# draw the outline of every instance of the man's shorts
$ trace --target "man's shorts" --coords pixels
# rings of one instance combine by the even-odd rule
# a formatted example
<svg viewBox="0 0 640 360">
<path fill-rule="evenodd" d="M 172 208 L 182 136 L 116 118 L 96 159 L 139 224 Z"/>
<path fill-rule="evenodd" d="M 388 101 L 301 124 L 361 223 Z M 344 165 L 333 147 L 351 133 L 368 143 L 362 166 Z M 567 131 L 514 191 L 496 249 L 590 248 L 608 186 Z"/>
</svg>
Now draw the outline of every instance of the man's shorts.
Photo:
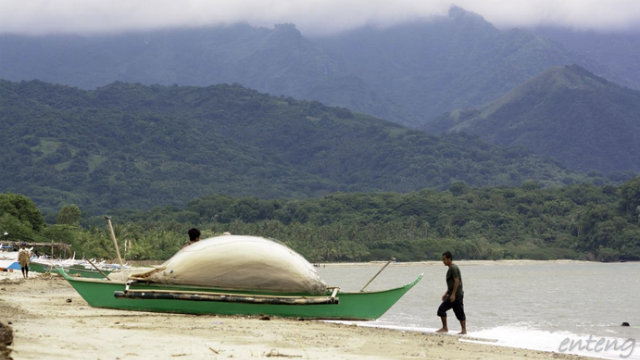
<svg viewBox="0 0 640 360">
<path fill-rule="evenodd" d="M 447 317 L 446 311 L 453 308 L 456 318 L 460 321 L 466 321 L 466 316 L 464 310 L 463 297 L 456 297 L 455 301 L 451 302 L 448 295 L 447 297 L 438 308 L 437 315 L 440 317 Z"/>
</svg>

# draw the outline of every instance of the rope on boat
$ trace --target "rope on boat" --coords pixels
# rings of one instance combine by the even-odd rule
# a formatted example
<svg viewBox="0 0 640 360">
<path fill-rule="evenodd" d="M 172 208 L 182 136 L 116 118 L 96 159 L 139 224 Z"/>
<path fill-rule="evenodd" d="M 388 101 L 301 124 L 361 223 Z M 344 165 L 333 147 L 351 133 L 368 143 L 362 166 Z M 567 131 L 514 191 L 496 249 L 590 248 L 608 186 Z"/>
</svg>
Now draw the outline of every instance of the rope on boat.
<svg viewBox="0 0 640 360">
<path fill-rule="evenodd" d="M 289 296 L 247 295 L 249 296 L 231 294 L 194 292 L 180 292 L 164 290 L 137 290 L 115 291 L 113 296 L 118 298 L 137 299 L 187 300 L 192 301 L 230 302 L 235 303 L 261 304 L 280 305 L 309 305 L 332 304 L 338 304 L 340 299 L 336 296 L 339 288 L 334 288 L 331 296 L 318 296 L 314 297 L 296 296 Z"/>
</svg>

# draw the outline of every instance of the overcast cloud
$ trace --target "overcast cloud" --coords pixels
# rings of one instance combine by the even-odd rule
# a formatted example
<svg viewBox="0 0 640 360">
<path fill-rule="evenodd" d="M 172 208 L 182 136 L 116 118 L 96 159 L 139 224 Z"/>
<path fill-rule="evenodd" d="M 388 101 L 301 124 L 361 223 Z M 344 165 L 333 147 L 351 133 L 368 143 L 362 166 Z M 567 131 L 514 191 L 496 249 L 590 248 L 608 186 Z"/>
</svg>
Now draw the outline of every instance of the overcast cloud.
<svg viewBox="0 0 640 360">
<path fill-rule="evenodd" d="M 47 33 L 97 33 L 184 26 L 217 25 L 244 22 L 257 26 L 271 27 L 278 23 L 293 23 L 304 33 L 308 35 L 336 32 L 368 24 L 384 26 L 407 20 L 445 15 L 452 4 L 450 0 L 216 0 L 0 0 L 0 33 L 40 34 Z M 608 30 L 624 30 L 640 26 L 640 1 L 636 0 L 458 0 L 453 3 L 460 7 L 478 14 L 498 27 L 523 27 L 537 25 L 558 25 L 581 29 Z"/>
</svg>

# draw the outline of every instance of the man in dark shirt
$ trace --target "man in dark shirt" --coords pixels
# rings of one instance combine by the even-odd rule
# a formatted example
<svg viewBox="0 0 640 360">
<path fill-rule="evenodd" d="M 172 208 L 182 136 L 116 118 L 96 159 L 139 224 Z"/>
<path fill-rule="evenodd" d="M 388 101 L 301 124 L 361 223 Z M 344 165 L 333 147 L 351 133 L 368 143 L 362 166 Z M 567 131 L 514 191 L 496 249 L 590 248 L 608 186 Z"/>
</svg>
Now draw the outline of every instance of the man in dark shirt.
<svg viewBox="0 0 640 360">
<path fill-rule="evenodd" d="M 463 287 L 460 270 L 457 265 L 453 264 L 452 255 L 449 251 L 442 254 L 442 260 L 445 266 L 449 268 L 446 275 L 447 290 L 442 297 L 442 302 L 438 309 L 437 314 L 441 319 L 443 327 L 436 332 L 448 332 L 446 311 L 453 309 L 456 317 L 460 322 L 461 326 L 461 330 L 460 334 L 466 334 L 466 316 L 464 312 L 463 297 L 464 296 Z"/>
</svg>

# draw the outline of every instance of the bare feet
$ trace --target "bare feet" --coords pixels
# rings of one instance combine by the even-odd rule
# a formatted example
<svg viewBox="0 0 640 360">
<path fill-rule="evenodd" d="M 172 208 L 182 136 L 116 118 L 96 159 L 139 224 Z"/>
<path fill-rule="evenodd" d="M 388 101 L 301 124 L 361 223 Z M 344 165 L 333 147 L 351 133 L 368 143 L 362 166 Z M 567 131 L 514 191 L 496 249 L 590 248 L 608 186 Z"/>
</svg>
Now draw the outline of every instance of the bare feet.
<svg viewBox="0 0 640 360">
<path fill-rule="evenodd" d="M 467 334 L 466 330 L 463 330 L 458 334 L 462 335 L 466 335 Z"/>
<path fill-rule="evenodd" d="M 447 333 L 448 331 L 448 329 L 446 328 L 442 328 L 436 331 L 438 333 Z"/>
</svg>

